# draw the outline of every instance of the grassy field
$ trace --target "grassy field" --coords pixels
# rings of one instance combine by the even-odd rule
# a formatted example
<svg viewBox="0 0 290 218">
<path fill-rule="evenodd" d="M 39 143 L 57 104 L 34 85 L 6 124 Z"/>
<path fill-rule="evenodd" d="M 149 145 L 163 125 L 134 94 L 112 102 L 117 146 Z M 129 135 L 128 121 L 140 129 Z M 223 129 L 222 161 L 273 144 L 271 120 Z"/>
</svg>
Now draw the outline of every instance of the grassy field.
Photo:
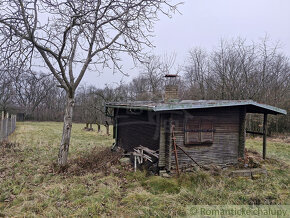
<svg viewBox="0 0 290 218">
<path fill-rule="evenodd" d="M 263 163 L 268 171 L 268 176 L 258 178 L 254 180 L 242 178 L 232 178 L 211 175 L 207 172 L 201 171 L 189 174 L 183 174 L 178 178 L 171 178 L 167 179 L 156 176 L 146 176 L 145 172 L 134 173 L 118 167 L 111 173 L 93 172 L 89 171 L 80 175 L 54 172 L 54 164 L 57 160 L 58 146 L 61 136 L 62 124 L 53 122 L 25 122 L 18 123 L 16 132 L 10 137 L 10 141 L 20 143 L 15 147 L 0 150 L 0 216 L 87 216 L 91 215 L 114 216 L 120 215 L 125 216 L 162 216 L 186 215 L 188 206 L 197 204 L 201 205 L 234 204 L 290 204 L 289 186 L 290 178 L 289 168 L 290 162 L 290 144 L 281 141 L 269 140 L 268 147 L 269 159 Z M 83 157 L 87 157 L 101 149 L 112 144 L 113 140 L 111 136 L 104 136 L 105 129 L 100 133 L 83 131 L 84 124 L 74 124 L 69 158 L 71 162 Z M 248 139 L 246 147 L 260 152 L 262 147 L 260 139 Z"/>
</svg>

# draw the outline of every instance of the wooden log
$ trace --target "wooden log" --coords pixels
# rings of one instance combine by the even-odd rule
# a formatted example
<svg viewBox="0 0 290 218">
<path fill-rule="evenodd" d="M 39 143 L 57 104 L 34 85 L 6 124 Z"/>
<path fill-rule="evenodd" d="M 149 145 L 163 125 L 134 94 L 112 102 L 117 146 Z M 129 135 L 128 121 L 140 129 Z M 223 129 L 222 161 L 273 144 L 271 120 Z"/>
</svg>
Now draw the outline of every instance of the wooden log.
<svg viewBox="0 0 290 218">
<path fill-rule="evenodd" d="M 140 145 L 140 146 L 135 149 L 139 149 L 143 151 L 144 152 L 148 153 L 148 154 L 153 156 L 157 158 L 158 158 L 158 155 L 155 151 L 148 148 Z"/>
<path fill-rule="evenodd" d="M 266 157 L 266 148 L 267 132 L 267 114 L 264 114 L 263 129 L 263 159 L 267 158 Z"/>
<path fill-rule="evenodd" d="M 134 152 L 132 153 L 134 157 L 137 157 L 139 163 L 142 163 L 141 159 L 143 158 L 151 162 L 153 162 L 151 157 L 145 154 L 143 154 L 138 152 Z"/>
</svg>

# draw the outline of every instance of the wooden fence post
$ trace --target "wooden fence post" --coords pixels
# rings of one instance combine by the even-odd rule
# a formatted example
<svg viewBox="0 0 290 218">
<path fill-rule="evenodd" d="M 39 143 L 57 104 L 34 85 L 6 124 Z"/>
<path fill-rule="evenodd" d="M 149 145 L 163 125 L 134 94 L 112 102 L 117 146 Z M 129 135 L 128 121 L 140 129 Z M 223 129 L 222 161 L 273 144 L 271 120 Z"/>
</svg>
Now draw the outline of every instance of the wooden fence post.
<svg viewBox="0 0 290 218">
<path fill-rule="evenodd" d="M 267 114 L 264 114 L 263 129 L 263 159 L 267 158 L 266 157 L 266 152 L 267 136 Z"/>
</svg>

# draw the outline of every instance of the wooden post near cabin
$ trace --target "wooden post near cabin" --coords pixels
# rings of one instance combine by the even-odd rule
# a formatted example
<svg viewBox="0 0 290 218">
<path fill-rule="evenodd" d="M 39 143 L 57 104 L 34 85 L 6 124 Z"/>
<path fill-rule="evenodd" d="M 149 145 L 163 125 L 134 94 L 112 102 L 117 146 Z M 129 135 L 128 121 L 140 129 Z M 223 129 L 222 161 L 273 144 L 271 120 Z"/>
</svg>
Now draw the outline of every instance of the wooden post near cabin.
<svg viewBox="0 0 290 218">
<path fill-rule="evenodd" d="M 240 108 L 239 123 L 239 136 L 238 153 L 238 158 L 244 158 L 245 143 L 246 137 L 246 129 L 245 131 L 246 123 L 246 109 L 244 106 Z"/>
<path fill-rule="evenodd" d="M 266 157 L 266 148 L 267 140 L 266 142 L 267 138 L 267 115 L 265 112 L 264 116 L 263 127 L 263 159 L 267 158 Z"/>
<path fill-rule="evenodd" d="M 164 115 L 162 114 L 160 114 L 160 128 L 159 145 L 159 160 L 158 165 L 159 169 L 164 170 L 166 161 L 165 160 L 165 145 L 166 141 L 165 134 L 165 128 Z"/>
</svg>

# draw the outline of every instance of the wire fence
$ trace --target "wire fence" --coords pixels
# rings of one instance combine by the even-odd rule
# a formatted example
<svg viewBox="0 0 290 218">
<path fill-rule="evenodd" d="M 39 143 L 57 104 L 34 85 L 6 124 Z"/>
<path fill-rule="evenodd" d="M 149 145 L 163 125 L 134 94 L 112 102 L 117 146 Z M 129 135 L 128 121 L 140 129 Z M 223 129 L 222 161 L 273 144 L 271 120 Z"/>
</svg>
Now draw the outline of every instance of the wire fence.
<svg viewBox="0 0 290 218">
<path fill-rule="evenodd" d="M 2 112 L 2 116 L 0 118 L 0 142 L 1 142 L 8 139 L 8 136 L 14 132 L 16 127 L 16 115 L 9 115 L 8 112 L 5 116 L 4 112 Z"/>
</svg>

